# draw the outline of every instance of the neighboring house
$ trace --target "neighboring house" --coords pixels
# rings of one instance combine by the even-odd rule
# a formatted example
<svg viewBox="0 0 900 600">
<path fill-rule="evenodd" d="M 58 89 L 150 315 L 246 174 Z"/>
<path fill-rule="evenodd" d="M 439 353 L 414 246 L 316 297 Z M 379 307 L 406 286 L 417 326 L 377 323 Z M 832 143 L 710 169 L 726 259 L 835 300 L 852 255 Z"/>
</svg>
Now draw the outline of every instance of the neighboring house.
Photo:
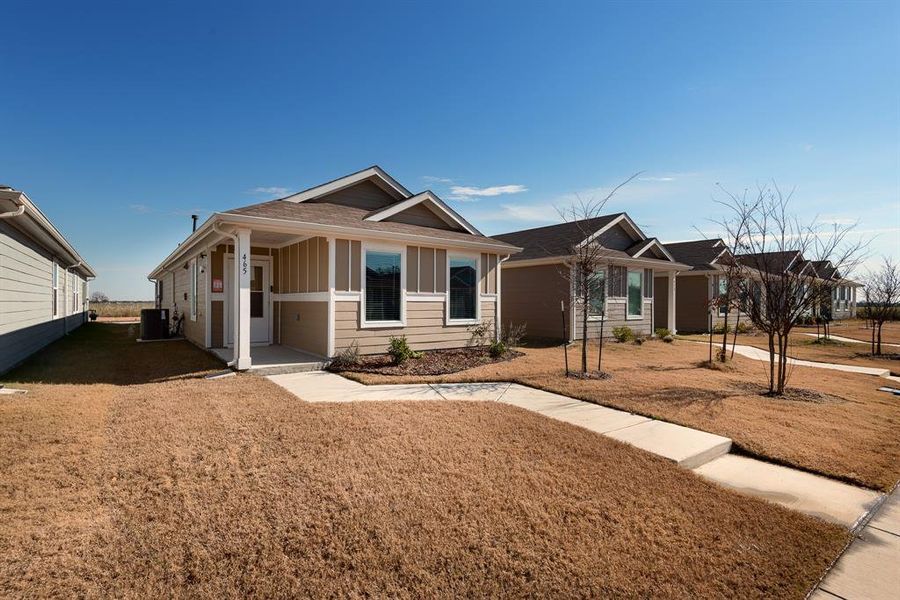
<svg viewBox="0 0 900 600">
<path fill-rule="evenodd" d="M 88 292 L 88 279 L 95 277 L 95 273 L 50 221 L 24 193 L 5 186 L 0 186 L 0 373 L 5 372 L 48 344 L 85 323 Z"/>
<path fill-rule="evenodd" d="M 463 347 L 471 340 L 471 326 L 490 321 L 496 333 L 499 321 L 500 262 L 520 249 L 484 235 L 430 191 L 414 194 L 376 166 L 277 200 L 215 213 L 180 245 L 148 276 L 157 283 L 158 304 L 184 315 L 184 335 L 203 348 L 232 347 L 233 367 L 243 370 L 252 367 L 253 347 L 278 344 L 326 359 L 356 343 L 362 353 L 385 353 L 391 336 L 405 335 L 415 350 Z"/>
<path fill-rule="evenodd" d="M 674 273 L 688 267 L 677 262 L 655 238 L 648 238 L 624 212 L 591 219 L 513 232 L 495 236 L 499 240 L 524 249 L 503 263 L 503 286 L 502 307 L 503 323 L 525 324 L 528 337 L 563 339 L 561 305 L 565 307 L 566 329 L 569 340 L 582 339 L 581 318 L 583 304 L 574 293 L 569 267 L 574 248 L 583 243 L 596 243 L 602 246 L 605 266 L 598 275 L 596 290 L 589 303 L 589 338 L 599 337 L 601 323 L 604 319 L 604 336 L 612 336 L 613 328 L 625 325 L 641 335 L 652 335 L 658 325 L 659 316 L 654 308 L 654 292 L 661 286 L 669 290 L 674 289 Z M 664 284 L 654 285 L 654 279 L 665 273 Z M 675 310 L 674 304 L 665 308 L 668 313 Z"/>
<path fill-rule="evenodd" d="M 814 261 L 812 264 L 818 277 L 834 282 L 834 287 L 829 299 L 825 299 L 821 308 L 823 314 L 834 320 L 838 320 L 857 317 L 857 288 L 862 287 L 860 283 L 843 278 L 830 261 Z"/>
<path fill-rule="evenodd" d="M 715 306 L 714 300 L 726 292 L 727 279 L 724 274 L 732 255 L 722 239 L 704 239 L 691 241 L 663 244 L 676 261 L 688 265 L 689 269 L 679 272 L 675 283 L 676 289 L 676 303 L 675 322 L 670 324 L 668 320 L 668 314 L 660 308 L 666 306 L 668 300 L 665 287 L 660 290 L 661 281 L 657 282 L 658 293 L 655 298 L 658 327 L 664 327 L 684 333 L 705 332 L 724 323 L 726 316 L 726 306 Z M 738 317 L 738 311 L 732 309 L 727 316 L 730 324 L 734 325 Z"/>
</svg>

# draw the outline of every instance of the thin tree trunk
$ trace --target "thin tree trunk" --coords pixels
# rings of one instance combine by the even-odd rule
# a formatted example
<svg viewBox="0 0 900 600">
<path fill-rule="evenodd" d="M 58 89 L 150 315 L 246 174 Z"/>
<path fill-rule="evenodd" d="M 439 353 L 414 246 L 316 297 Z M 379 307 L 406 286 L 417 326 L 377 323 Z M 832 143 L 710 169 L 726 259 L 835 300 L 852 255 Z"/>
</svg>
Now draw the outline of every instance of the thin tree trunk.
<svg viewBox="0 0 900 600">
<path fill-rule="evenodd" d="M 735 351 L 737 335 L 740 321 L 740 312 L 739 310 L 736 317 L 735 330 L 733 336 L 732 348 L 731 353 L 731 358 L 733 361 Z"/>
<path fill-rule="evenodd" d="M 725 362 L 727 359 L 727 347 L 728 325 L 728 312 L 726 312 L 725 319 L 723 325 L 723 337 L 721 354 L 720 358 L 721 362 Z"/>
<path fill-rule="evenodd" d="M 598 372 L 602 372 L 602 352 L 604 340 L 603 337 L 604 333 L 605 315 L 605 303 L 604 308 L 601 317 L 600 332 L 598 352 Z"/>
<path fill-rule="evenodd" d="M 774 333 L 770 332 L 768 334 L 769 360 L 769 392 L 774 394 L 775 388 L 775 348 Z"/>
<path fill-rule="evenodd" d="M 881 357 L 882 351 L 882 333 L 883 321 L 879 321 L 877 329 L 877 355 Z"/>
<path fill-rule="evenodd" d="M 589 297 L 589 287 L 585 283 L 584 288 L 584 294 L 582 310 L 582 346 L 581 367 L 582 373 L 587 373 L 587 350 L 588 338 L 587 334 Z"/>
</svg>

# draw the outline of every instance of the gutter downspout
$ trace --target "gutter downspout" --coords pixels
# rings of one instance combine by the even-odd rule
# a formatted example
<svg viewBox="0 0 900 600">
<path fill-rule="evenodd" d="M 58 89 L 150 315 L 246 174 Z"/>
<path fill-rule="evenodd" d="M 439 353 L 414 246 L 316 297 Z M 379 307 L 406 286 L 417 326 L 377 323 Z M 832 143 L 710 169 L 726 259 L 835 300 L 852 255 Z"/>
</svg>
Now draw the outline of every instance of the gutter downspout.
<svg viewBox="0 0 900 600">
<path fill-rule="evenodd" d="M 502 334 L 502 315 L 501 311 L 502 297 L 502 264 L 512 256 L 508 254 L 497 262 L 496 300 L 495 310 L 496 322 L 495 341 L 500 341 Z"/>
<path fill-rule="evenodd" d="M 233 284 L 233 290 L 238 286 L 237 277 L 237 267 L 238 263 L 237 256 L 237 250 L 239 243 L 239 239 L 237 234 L 219 229 L 219 223 L 214 223 L 212 226 L 213 231 L 232 239 L 234 243 L 235 252 L 234 261 L 236 268 L 235 272 L 232 277 L 234 279 Z M 227 362 L 227 366 L 234 367 L 237 363 L 238 344 L 239 334 L 237 323 L 233 323 L 233 357 L 231 361 Z M 227 315 L 223 314 L 223 318 L 227 320 Z M 227 341 L 227 339 L 223 339 L 223 346 Z M 223 332 L 227 331 L 226 330 L 223 322 Z M 231 306 L 233 311 L 236 306 Z M 236 300 L 233 297 L 232 302 Z M 223 334 L 223 337 L 228 337 Z"/>
</svg>

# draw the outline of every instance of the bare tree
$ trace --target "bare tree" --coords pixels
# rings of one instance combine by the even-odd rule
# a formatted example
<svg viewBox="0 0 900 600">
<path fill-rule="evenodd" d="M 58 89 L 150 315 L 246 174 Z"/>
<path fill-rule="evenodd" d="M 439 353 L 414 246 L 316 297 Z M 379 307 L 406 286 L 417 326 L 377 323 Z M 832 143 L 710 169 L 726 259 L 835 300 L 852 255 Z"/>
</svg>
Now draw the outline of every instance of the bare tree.
<svg viewBox="0 0 900 600">
<path fill-rule="evenodd" d="M 900 300 L 900 267 L 889 257 L 884 257 L 880 269 L 874 272 L 869 272 L 865 279 L 864 293 L 865 293 L 868 316 L 873 323 L 872 350 L 872 355 L 882 355 L 882 329 L 885 322 L 893 318 L 897 305 Z"/>
<path fill-rule="evenodd" d="M 109 298 L 104 292 L 100 291 L 94 291 L 90 297 L 90 302 L 95 303 L 108 302 Z"/>
<path fill-rule="evenodd" d="M 593 238 L 597 228 L 597 219 L 602 216 L 605 206 L 618 190 L 637 177 L 641 173 L 636 173 L 609 191 L 607 195 L 599 199 L 592 197 L 588 199 L 576 195 L 576 200 L 570 207 L 556 208 L 563 221 L 574 225 L 576 230 L 562 274 L 569 283 L 577 302 L 581 308 L 580 321 L 581 335 L 581 373 L 588 373 L 588 335 L 589 309 L 592 295 L 600 294 L 604 300 L 601 317 L 605 319 L 606 307 L 606 277 L 601 277 L 602 270 L 609 262 L 609 251 Z M 598 371 L 601 367 L 603 338 L 601 331 L 598 365 Z"/>
<path fill-rule="evenodd" d="M 823 296 L 831 293 L 837 283 L 835 279 L 818 277 L 812 262 L 830 262 L 836 271 L 843 273 L 851 272 L 863 257 L 866 245 L 861 241 L 852 242 L 848 237 L 854 226 L 834 226 L 829 230 L 820 229 L 815 221 L 805 224 L 788 211 L 793 192 L 784 195 L 775 183 L 758 187 L 755 199 L 749 200 L 744 196 L 730 195 L 722 204 L 729 209 L 730 215 L 722 222 L 729 236 L 741 240 L 734 252 L 739 271 L 735 280 L 749 318 L 755 327 L 767 335 L 769 355 L 768 392 L 779 396 L 785 392 L 788 375 L 787 353 L 789 336 L 800 319 L 812 314 L 814 308 Z M 738 235 L 741 227 L 745 228 L 743 235 Z"/>
</svg>

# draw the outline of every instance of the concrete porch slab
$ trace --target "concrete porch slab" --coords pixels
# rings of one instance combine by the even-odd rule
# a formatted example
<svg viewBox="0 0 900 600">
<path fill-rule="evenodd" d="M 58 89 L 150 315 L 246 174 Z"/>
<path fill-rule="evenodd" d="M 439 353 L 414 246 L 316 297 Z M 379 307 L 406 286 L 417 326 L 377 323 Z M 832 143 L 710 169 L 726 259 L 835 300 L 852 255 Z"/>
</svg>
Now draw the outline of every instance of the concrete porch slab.
<svg viewBox="0 0 900 600">
<path fill-rule="evenodd" d="M 326 361 L 321 357 L 281 345 L 251 346 L 251 365 L 250 370 L 257 373 L 268 375 L 314 371 L 321 370 L 326 365 Z M 212 352 L 226 363 L 232 360 L 234 351 L 230 348 L 213 348 Z"/>
<path fill-rule="evenodd" d="M 606 434 L 609 437 L 635 446 L 673 461 L 682 467 L 690 469 L 704 464 L 729 452 L 731 445 L 731 439 L 721 436 L 661 421 L 649 420 L 632 426 L 612 431 Z"/>
<path fill-rule="evenodd" d="M 742 456 L 726 455 L 694 469 L 696 473 L 717 483 L 744 493 L 771 501 L 791 509 L 851 528 L 868 512 L 881 496 L 878 492 L 846 484 L 820 476 Z"/>
</svg>

